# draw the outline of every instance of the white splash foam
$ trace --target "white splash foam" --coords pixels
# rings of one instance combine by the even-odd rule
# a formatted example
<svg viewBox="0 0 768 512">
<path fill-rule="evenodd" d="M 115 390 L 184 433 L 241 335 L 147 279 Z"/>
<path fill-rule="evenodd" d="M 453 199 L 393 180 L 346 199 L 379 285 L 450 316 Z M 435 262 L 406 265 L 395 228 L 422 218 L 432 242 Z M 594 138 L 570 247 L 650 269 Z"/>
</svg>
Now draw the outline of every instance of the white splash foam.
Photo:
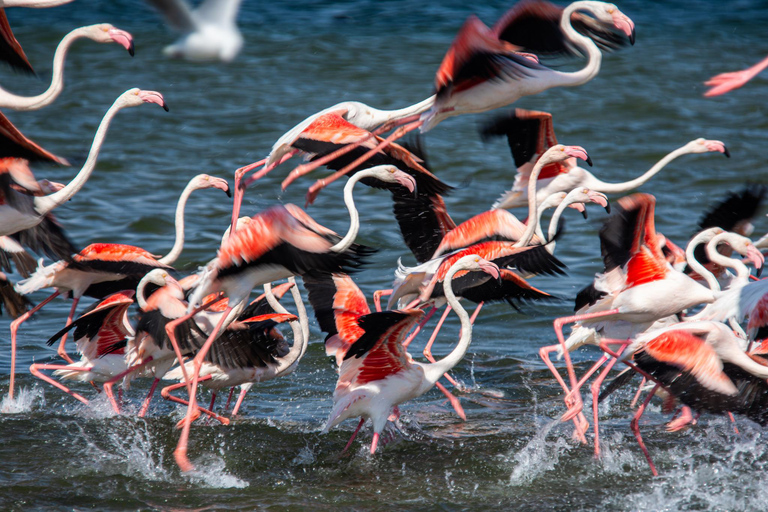
<svg viewBox="0 0 768 512">
<path fill-rule="evenodd" d="M 195 461 L 196 469 L 184 475 L 188 479 L 198 485 L 213 488 L 244 488 L 249 486 L 249 483 L 227 472 L 225 462 L 221 457 L 213 455 L 208 455 L 201 461 Z"/>
<path fill-rule="evenodd" d="M 32 388 L 24 387 L 18 387 L 15 394 L 16 396 L 12 399 L 6 394 L 0 403 L 0 413 L 7 414 L 16 414 L 30 412 L 35 406 L 36 402 L 39 402 L 41 407 L 45 405 L 44 393 L 42 388 L 36 386 Z"/>
<path fill-rule="evenodd" d="M 553 470 L 557 464 L 561 455 L 574 447 L 565 439 L 559 436 L 554 439 L 547 440 L 548 433 L 556 426 L 560 424 L 560 420 L 555 420 L 539 428 L 537 432 L 525 446 L 513 456 L 513 460 L 517 463 L 510 477 L 510 485 L 526 485 L 543 473 Z"/>
</svg>

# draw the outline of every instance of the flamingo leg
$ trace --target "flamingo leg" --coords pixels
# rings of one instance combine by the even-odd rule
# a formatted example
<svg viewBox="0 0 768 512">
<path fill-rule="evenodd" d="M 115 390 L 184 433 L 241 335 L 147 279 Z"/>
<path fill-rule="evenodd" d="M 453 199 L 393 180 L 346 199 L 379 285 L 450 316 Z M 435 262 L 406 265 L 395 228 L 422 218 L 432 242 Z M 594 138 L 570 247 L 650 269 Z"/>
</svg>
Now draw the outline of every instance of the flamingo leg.
<svg viewBox="0 0 768 512">
<path fill-rule="evenodd" d="M 236 416 L 240 408 L 247 393 L 249 388 L 245 388 L 241 389 L 241 391 L 239 395 L 230 417 L 232 417 Z"/>
<path fill-rule="evenodd" d="M 214 407 L 217 395 L 216 391 L 213 391 L 209 408 L 210 410 L 214 410 Z"/>
<path fill-rule="evenodd" d="M 226 412 L 228 410 L 235 390 L 235 386 L 232 386 L 228 395 L 227 401 L 224 410 Z"/>
<path fill-rule="evenodd" d="M 379 432 L 374 432 L 370 452 L 373 455 L 375 453 L 378 443 L 380 436 Z"/>
<path fill-rule="evenodd" d="M 155 377 L 152 384 L 149 392 L 145 399 L 139 412 L 137 417 L 144 417 L 147 412 L 153 395 L 160 380 L 159 378 Z"/>
<path fill-rule="evenodd" d="M 680 417 L 674 418 L 667 424 L 666 429 L 669 432 L 674 432 L 680 430 L 694 421 L 694 418 L 691 409 L 687 406 L 683 406 L 680 411 Z"/>
<path fill-rule="evenodd" d="M 564 400 L 568 410 L 561 416 L 560 421 L 562 422 L 570 420 L 582 410 L 582 404 L 576 401 L 574 397 L 575 393 L 573 389 L 566 393 Z M 577 390 L 610 358 L 607 355 L 603 354 L 599 360 L 584 374 L 577 384 Z"/>
<path fill-rule="evenodd" d="M 642 391 L 643 387 L 647 381 L 645 377 L 643 377 L 639 386 L 630 404 L 630 408 L 634 408 L 638 401 Z"/>
<path fill-rule="evenodd" d="M 630 424 L 630 427 L 636 438 L 646 458 L 652 472 L 653 476 L 658 476 L 658 473 L 641 436 L 639 428 L 639 419 L 643 414 L 648 404 L 658 388 L 660 384 L 656 384 L 636 412 Z"/>
<path fill-rule="evenodd" d="M 540 357 L 563 389 L 566 395 L 571 392 L 561 376 L 550 360 L 549 354 L 558 350 L 560 345 L 543 346 L 539 352 Z M 573 419 L 575 430 L 574 435 L 581 443 L 586 444 L 586 439 L 584 435 L 589 426 L 585 416 L 581 410 L 580 400 L 580 396 L 576 395 L 579 401 L 578 406 L 575 404 L 578 413 Z"/>
<path fill-rule="evenodd" d="M 154 358 L 150 356 L 144 361 L 134 365 L 104 383 L 103 388 L 115 412 L 119 414 L 120 410 L 117 401 L 115 400 L 112 388 L 115 382 L 153 362 Z"/>
<path fill-rule="evenodd" d="M 459 398 L 454 395 L 449 391 L 440 383 L 436 381 L 435 385 L 447 398 L 451 404 L 457 414 L 462 420 L 466 421 L 466 415 L 460 403 Z"/>
<path fill-rule="evenodd" d="M 13 399 L 14 392 L 15 372 L 16 348 L 16 343 L 17 333 L 20 326 L 25 321 L 60 294 L 60 292 L 56 291 L 51 295 L 36 306 L 11 322 L 10 328 L 11 334 L 11 355 L 10 378 L 9 399 Z"/>
<path fill-rule="evenodd" d="M 71 390 L 58 381 L 40 372 L 40 370 L 63 370 L 87 372 L 91 371 L 93 367 L 74 367 L 66 365 L 48 364 L 32 364 L 30 367 L 30 373 L 31 373 L 38 378 L 58 388 L 88 406 L 89 401 L 81 395 Z"/>
<path fill-rule="evenodd" d="M 392 288 L 387 290 L 376 290 L 373 295 L 374 304 L 377 312 L 381 312 L 381 296 L 390 296 L 393 292 Z"/>
<path fill-rule="evenodd" d="M 376 153 L 388 146 L 394 141 L 402 137 L 409 132 L 418 128 L 423 124 L 419 121 L 400 127 L 376 146 L 348 165 L 326 178 L 319 180 L 313 185 L 310 188 L 306 195 L 306 204 L 308 205 L 313 203 L 319 192 L 329 184 L 348 173 L 369 159 Z"/>
<path fill-rule="evenodd" d="M 733 424 L 734 431 L 737 435 L 740 433 L 738 427 L 737 427 L 735 419 L 733 415 L 730 411 L 728 411 L 728 415 L 732 424 Z"/>
<path fill-rule="evenodd" d="M 592 405 L 593 409 L 594 446 L 595 450 L 595 457 L 600 458 L 599 437 L 598 402 L 599 393 L 602 383 L 618 360 L 617 358 L 612 358 L 608 364 L 591 386 L 593 401 Z M 618 352 L 623 352 L 623 351 L 629 343 L 628 340 Z"/>
<path fill-rule="evenodd" d="M 187 457 L 188 441 L 191 424 L 199 413 L 196 394 L 199 380 L 199 372 L 205 357 L 214 341 L 216 340 L 229 314 L 233 309 L 231 305 L 228 305 L 216 326 L 193 360 L 193 374 L 190 386 L 189 401 L 186 417 L 181 421 L 182 427 L 182 432 L 176 449 L 174 452 L 175 459 L 182 471 L 186 472 L 195 468 Z"/>
<path fill-rule="evenodd" d="M 402 343 L 403 348 L 407 348 L 413 340 L 418 334 L 424 326 L 434 314 L 436 312 L 437 308 L 433 306 L 421 321 L 417 325 L 414 329 Z M 381 311 L 380 310 L 377 306 L 377 311 Z"/>
<path fill-rule="evenodd" d="M 74 360 L 66 353 L 65 345 L 69 332 L 67 332 L 63 335 L 57 350 L 58 355 L 68 362 L 68 363 L 73 364 Z M 75 296 L 73 297 L 73 301 L 65 326 L 69 326 L 72 323 L 76 309 L 78 303 L 80 298 Z"/>
<path fill-rule="evenodd" d="M 342 451 L 341 454 L 342 456 L 348 450 L 359 431 L 365 422 L 365 418 L 361 417 L 357 427 L 350 438 L 345 447 Z"/>
<path fill-rule="evenodd" d="M 427 344 L 423 351 L 424 356 L 431 362 L 435 364 L 435 360 L 431 352 L 431 348 L 435 341 L 438 333 L 451 310 L 450 304 L 448 305 L 440 319 Z M 444 377 L 455 387 L 461 390 L 462 386 L 449 375 L 444 373 Z"/>
<path fill-rule="evenodd" d="M 188 406 L 189 402 L 170 394 L 174 390 L 186 387 L 186 383 L 180 382 L 166 387 L 161 390 L 161 395 L 164 399 Z M 199 408 L 199 411 L 203 413 L 225 425 L 229 425 L 230 422 L 228 418 L 218 415 L 211 410 Z M 210 379 L 211 375 L 200 377 L 200 382 Z"/>
</svg>

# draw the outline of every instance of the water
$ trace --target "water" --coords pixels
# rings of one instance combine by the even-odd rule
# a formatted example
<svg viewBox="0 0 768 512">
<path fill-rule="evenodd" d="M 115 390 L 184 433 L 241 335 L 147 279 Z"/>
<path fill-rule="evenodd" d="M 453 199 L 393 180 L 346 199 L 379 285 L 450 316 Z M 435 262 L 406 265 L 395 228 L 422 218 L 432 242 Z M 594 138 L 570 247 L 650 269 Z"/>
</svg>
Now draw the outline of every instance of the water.
<svg viewBox="0 0 768 512">
<path fill-rule="evenodd" d="M 322 336 L 313 324 L 310 348 L 295 375 L 256 386 L 245 402 L 242 417 L 229 427 L 199 425 L 192 430 L 190 454 L 199 471 L 183 476 L 172 461 L 181 409 L 157 401 L 146 420 L 111 413 L 104 399 L 96 398 L 88 408 L 34 379 L 26 370 L 30 363 L 54 360 L 44 341 L 61 326 L 70 304 L 57 300 L 20 331 L 18 384 L 25 393 L 18 413 L 0 415 L 0 509 L 74 509 L 251 510 L 255 508 L 376 509 L 491 509 L 761 510 L 765 501 L 768 438 L 761 428 L 740 418 L 738 436 L 724 418 L 703 418 L 698 427 L 672 435 L 664 431 L 665 416 L 653 404 L 641 428 L 661 475 L 653 479 L 629 429 L 631 392 L 618 393 L 602 409 L 604 458 L 595 461 L 591 449 L 571 442 L 571 426 L 553 423 L 563 409 L 557 386 L 536 354 L 540 346 L 554 342 L 551 320 L 570 312 L 572 296 L 600 269 L 597 229 L 605 214 L 592 205 L 588 223 L 568 213 L 568 228 L 556 251 L 569 268 L 567 277 L 536 279 L 534 284 L 567 300 L 526 306 L 522 315 L 502 305 L 487 306 L 481 314 L 468 355 L 453 374 L 478 390 L 461 397 L 469 419 L 460 422 L 436 391 L 405 405 L 396 438 L 373 458 L 365 452 L 372 436 L 366 429 L 347 457 L 338 457 L 356 422 L 349 421 L 325 436 L 319 433 L 329 412 L 335 376 L 321 347 Z M 6 112 L 22 131 L 53 152 L 82 163 L 100 117 L 118 94 L 133 86 L 162 91 L 172 110 L 167 114 L 152 105 L 121 112 L 114 122 L 92 180 L 57 215 L 76 243 L 117 242 L 139 245 L 159 255 L 172 246 L 172 217 L 177 197 L 187 180 L 200 171 L 231 179 L 233 169 L 263 157 L 276 138 L 307 115 L 342 100 L 357 99 L 381 108 L 397 108 L 420 100 L 430 92 L 434 72 L 461 22 L 473 11 L 490 24 L 510 5 L 499 0 L 476 6 L 454 0 L 442 3 L 403 1 L 291 2 L 289 6 L 246 1 L 240 18 L 246 46 L 232 65 L 195 65 L 163 59 L 160 49 L 175 39 L 143 3 L 82 1 L 50 10 L 8 10 L 11 23 L 41 81 L 0 69 L 0 82 L 10 90 L 27 93 L 42 91 L 50 77 L 50 58 L 57 42 L 71 27 L 107 21 L 135 35 L 137 56 L 132 59 L 118 46 L 78 41 L 67 61 L 65 91 L 53 105 L 38 112 Z M 658 196 L 657 228 L 680 245 L 693 233 L 702 210 L 746 181 L 765 181 L 764 148 L 768 140 L 764 76 L 722 99 L 703 99 L 703 81 L 714 74 L 751 65 L 768 52 L 764 29 L 768 12 L 760 2 L 653 2 L 634 0 L 619 5 L 637 24 L 637 45 L 606 57 L 599 77 L 581 88 L 553 90 L 521 101 L 515 106 L 552 111 L 560 142 L 586 146 L 595 163 L 594 171 L 609 182 L 633 178 L 671 150 L 697 137 L 725 140 L 733 155 L 730 160 L 714 154 L 682 157 L 641 189 Z M 425 140 L 437 175 L 460 188 L 446 201 L 454 219 L 462 220 L 487 208 L 512 183 L 511 158 L 502 140 L 483 145 L 475 131 L 486 115 L 446 120 Z M 366 293 L 388 286 L 397 257 L 413 263 L 401 243 L 385 192 L 359 189 L 356 196 L 363 222 L 359 241 L 380 249 L 369 268 L 355 278 Z M 190 200 L 186 248 L 177 267 L 190 271 L 212 258 L 232 206 L 219 191 L 200 191 Z M 245 213 L 282 201 L 300 203 L 311 179 L 302 179 L 283 194 L 278 191 L 286 166 L 247 191 Z M 339 182 L 323 193 L 309 211 L 320 222 L 341 232 L 347 229 Z M 38 177 L 67 182 L 74 169 L 38 166 Z M 453 317 L 435 353 L 446 353 L 459 328 Z M 0 393 L 7 394 L 9 354 L 0 352 Z M 128 396 L 132 410 L 149 385 L 137 381 Z M 597 355 L 585 349 L 574 356 L 582 368 Z M 93 391 L 86 384 L 75 389 L 92 397 Z M 763 233 L 768 225 L 761 216 L 756 227 Z M 8 319 L 0 327 L 8 340 Z"/>
</svg>

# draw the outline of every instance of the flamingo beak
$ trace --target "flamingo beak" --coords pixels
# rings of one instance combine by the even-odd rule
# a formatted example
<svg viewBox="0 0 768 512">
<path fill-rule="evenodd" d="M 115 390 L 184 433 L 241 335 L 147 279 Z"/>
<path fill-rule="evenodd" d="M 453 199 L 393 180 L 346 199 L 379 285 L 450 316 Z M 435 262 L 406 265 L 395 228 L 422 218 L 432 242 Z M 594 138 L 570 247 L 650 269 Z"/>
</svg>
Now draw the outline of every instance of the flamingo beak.
<svg viewBox="0 0 768 512">
<path fill-rule="evenodd" d="M 417 184 L 415 178 L 408 174 L 401 171 L 397 171 L 395 175 L 396 181 L 403 186 L 416 196 L 417 192 Z"/>
<path fill-rule="evenodd" d="M 226 193 L 228 197 L 232 197 L 231 193 L 230 188 L 227 181 L 223 179 L 219 178 L 211 177 L 210 179 L 212 187 L 222 190 Z"/>
<path fill-rule="evenodd" d="M 750 244 L 747 249 L 747 259 L 753 263 L 757 271 L 755 276 L 759 277 L 761 276 L 763 264 L 765 259 L 763 255 L 754 245 Z"/>
<path fill-rule="evenodd" d="M 576 210 L 581 213 L 584 219 L 588 219 L 588 215 L 585 207 L 583 203 L 574 203 L 567 206 L 569 207 Z"/>
<path fill-rule="evenodd" d="M 623 32 L 629 39 L 630 44 L 634 46 L 636 32 L 634 24 L 632 20 L 621 12 L 617 10 L 612 15 L 615 27 L 619 30 Z"/>
<path fill-rule="evenodd" d="M 134 43 L 131 34 L 125 31 L 116 28 L 108 29 L 108 33 L 112 40 L 117 43 L 124 47 L 128 52 L 131 57 L 133 57 L 135 53 L 134 50 Z"/>
<path fill-rule="evenodd" d="M 579 146 L 568 146 L 565 148 L 566 154 L 572 157 L 584 160 L 591 168 L 592 164 L 592 161 L 585 149 Z"/>
<path fill-rule="evenodd" d="M 153 91 L 149 91 L 141 90 L 138 94 L 142 101 L 149 103 L 154 103 L 160 105 L 166 112 L 170 111 L 163 97 L 159 92 Z"/>
<path fill-rule="evenodd" d="M 730 158 L 730 154 L 727 148 L 722 141 L 714 140 L 707 140 L 703 142 L 708 151 L 715 152 L 720 152 L 724 154 L 728 158 Z"/>
<path fill-rule="evenodd" d="M 501 279 L 499 267 L 495 264 L 481 258 L 478 263 L 482 271 L 490 275 L 499 282 Z"/>
<path fill-rule="evenodd" d="M 597 204 L 605 208 L 610 215 L 610 205 L 607 198 L 604 194 L 597 192 L 593 191 L 588 194 L 590 199 L 593 203 Z"/>
</svg>

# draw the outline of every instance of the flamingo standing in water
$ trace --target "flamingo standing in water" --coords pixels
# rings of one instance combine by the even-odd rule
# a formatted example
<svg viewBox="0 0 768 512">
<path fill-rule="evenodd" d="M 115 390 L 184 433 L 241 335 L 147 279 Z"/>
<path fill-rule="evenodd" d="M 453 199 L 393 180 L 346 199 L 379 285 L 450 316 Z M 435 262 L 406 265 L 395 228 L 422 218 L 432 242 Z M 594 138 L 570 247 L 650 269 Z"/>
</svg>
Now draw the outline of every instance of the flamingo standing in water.
<svg viewBox="0 0 768 512">
<path fill-rule="evenodd" d="M 229 301 L 218 322 L 194 358 L 193 374 L 189 382 L 190 400 L 179 443 L 174 453 L 175 459 L 183 471 L 194 469 L 186 454 L 190 425 L 198 413 L 196 394 L 200 368 L 209 350 L 223 328 L 237 318 L 244 308 L 246 299 L 254 287 L 281 279 L 313 272 L 345 272 L 359 267 L 368 249 L 354 244 L 343 251 L 334 250 L 334 245 L 326 233 L 319 233 L 297 218 L 285 206 L 275 206 L 259 213 L 240 229 L 233 231 L 228 239 L 222 243 L 217 255 L 200 273 L 201 278 L 190 299 L 190 307 L 195 309 L 167 325 L 166 330 L 175 348 L 175 326 L 185 321 L 198 311 L 209 307 L 220 298 L 204 303 L 203 299 L 212 293 L 223 292 Z"/>
<path fill-rule="evenodd" d="M 346 328 L 345 337 L 355 337 L 354 341 L 349 345 L 343 358 L 333 399 L 334 407 L 323 430 L 326 432 L 347 418 L 361 416 L 361 421 L 347 445 L 347 449 L 367 417 L 372 420 L 374 433 L 370 453 L 375 453 L 380 435 L 390 414 L 399 415 L 398 404 L 422 395 L 432 388 L 440 377 L 452 368 L 463 358 L 470 344 L 472 326 L 469 321 L 469 316 L 461 306 L 451 288 L 451 281 L 456 273 L 463 270 L 486 272 L 495 278 L 499 278 L 499 270 L 497 266 L 475 255 L 469 255 L 456 262 L 448 272 L 445 289 L 446 298 L 461 320 L 462 333 L 458 344 L 448 356 L 433 364 L 421 364 L 413 361 L 401 345 L 402 338 L 424 312 L 417 309 L 377 312 L 350 318 Z"/>
<path fill-rule="evenodd" d="M 23 322 L 62 292 L 71 291 L 73 301 L 66 325 L 71 324 L 79 299 L 84 295 L 94 296 L 100 298 L 120 290 L 134 288 L 143 276 L 153 269 L 158 268 L 170 270 L 170 265 L 177 260 L 183 248 L 184 234 L 183 217 L 184 207 L 192 191 L 207 188 L 218 188 L 229 194 L 229 188 L 225 180 L 204 175 L 198 175 L 191 180 L 180 197 L 176 213 L 176 240 L 172 249 L 166 256 L 158 258 L 141 248 L 123 244 L 98 243 L 89 245 L 69 261 L 60 261 L 39 269 L 32 277 L 17 284 L 17 290 L 24 294 L 52 286 L 57 289 L 54 293 L 34 308 L 11 323 L 12 357 L 12 377 L 15 359 L 15 342 L 18 330 Z M 69 362 L 73 362 L 65 351 L 66 334 L 61 340 L 57 351 L 60 356 Z"/>
<path fill-rule="evenodd" d="M 768 56 L 749 68 L 740 71 L 721 73 L 711 78 L 703 84 L 712 87 L 704 93 L 704 97 L 712 97 L 724 94 L 728 92 L 741 87 L 768 67 Z"/>
<path fill-rule="evenodd" d="M 506 135 L 517 171 L 513 188 L 505 193 L 494 203 L 493 208 L 511 209 L 526 206 L 528 199 L 528 184 L 531 177 L 530 170 L 540 155 L 557 142 L 550 113 L 517 109 L 507 114 L 499 116 L 484 126 L 481 132 L 484 138 Z M 710 152 L 719 152 L 729 157 L 729 152 L 722 142 L 700 138 L 692 141 L 666 155 L 642 175 L 632 180 L 620 183 L 610 183 L 602 181 L 586 170 L 577 166 L 575 161 L 568 161 L 548 166 L 538 176 L 536 182 L 536 195 L 539 203 L 551 194 L 560 191 L 569 191 L 577 187 L 584 187 L 606 194 L 629 192 L 643 185 L 671 162 L 682 155 Z"/>
<path fill-rule="evenodd" d="M 552 45 L 562 47 L 568 45 L 587 57 L 587 63 L 581 70 L 569 73 L 552 70 L 540 64 L 536 56 L 521 52 L 520 41 L 515 42 L 515 35 L 530 30 L 538 34 L 542 22 L 552 26 L 552 9 L 549 3 L 530 3 L 533 7 L 525 11 L 509 12 L 491 30 L 474 15 L 466 20 L 444 58 L 435 78 L 435 100 L 431 108 L 423 113 L 418 121 L 400 127 L 383 141 L 333 176 L 341 175 L 354 168 L 393 141 L 418 128 L 426 132 L 448 117 L 465 114 L 482 112 L 509 105 L 524 96 L 537 94 L 553 87 L 582 85 L 596 76 L 600 68 L 602 57 L 601 51 L 592 39 L 576 31 L 572 24 L 573 14 L 584 12 L 594 17 L 590 24 L 597 31 L 587 31 L 604 43 L 620 41 L 614 31 L 625 35 L 634 44 L 634 23 L 613 4 L 595 1 L 576 1 L 561 11 L 558 29 L 545 41 L 527 40 L 533 52 Z M 332 181 L 327 177 L 323 183 L 319 182 L 309 190 L 316 192 Z M 603 37 L 605 33 L 612 33 L 612 37 Z"/>
<path fill-rule="evenodd" d="M 0 88 L 0 107 L 6 107 L 18 110 L 37 110 L 50 104 L 56 99 L 63 89 L 63 73 L 65 57 L 73 42 L 80 38 L 88 38 L 100 43 L 108 43 L 115 42 L 123 46 L 132 57 L 134 53 L 133 39 L 130 34 L 109 24 L 99 24 L 77 28 L 67 34 L 58 45 L 54 56 L 52 81 L 47 91 L 35 96 L 19 96 Z"/>
</svg>

